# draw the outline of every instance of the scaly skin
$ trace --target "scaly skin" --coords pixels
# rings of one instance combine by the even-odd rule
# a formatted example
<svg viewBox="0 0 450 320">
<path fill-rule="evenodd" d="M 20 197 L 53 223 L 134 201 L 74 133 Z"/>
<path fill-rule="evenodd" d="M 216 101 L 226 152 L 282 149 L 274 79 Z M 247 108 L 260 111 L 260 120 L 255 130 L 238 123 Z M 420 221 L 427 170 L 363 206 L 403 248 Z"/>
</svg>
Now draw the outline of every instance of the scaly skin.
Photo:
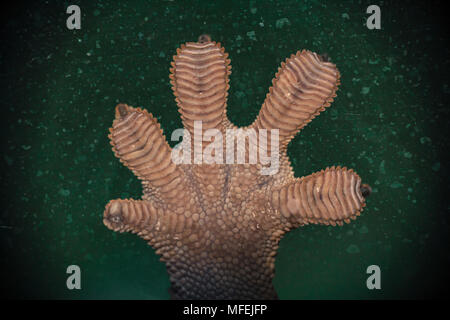
<svg viewBox="0 0 450 320">
<path fill-rule="evenodd" d="M 300 130 L 332 102 L 339 83 L 339 73 L 335 65 L 315 53 L 304 50 L 292 56 L 281 65 L 255 122 L 247 128 L 259 133 L 261 129 L 279 129 L 279 171 L 271 175 L 263 175 L 260 170 L 265 166 L 259 160 L 254 164 L 249 163 L 248 151 L 254 140 L 246 139 L 246 164 L 176 164 L 171 157 L 171 150 L 155 118 L 146 111 L 123 104 L 118 105 L 110 136 L 115 155 L 142 181 L 143 195 L 141 200 L 111 200 L 106 207 L 103 220 L 106 226 L 115 231 L 136 233 L 156 249 L 167 266 L 172 285 L 171 294 L 175 299 L 276 299 L 277 295 L 272 284 L 276 251 L 281 237 L 290 230 L 308 224 L 341 225 L 359 216 L 365 204 L 365 198 L 370 192 L 370 187 L 361 183 L 361 179 L 354 171 L 339 167 L 332 167 L 302 178 L 295 178 L 286 153 L 287 144 Z M 200 143 L 194 138 L 194 121 L 202 121 L 201 134 L 208 129 L 217 129 L 223 136 L 223 159 L 225 159 L 226 141 L 231 139 L 225 129 L 237 129 L 226 117 L 226 103 L 230 69 L 228 57 L 219 43 L 212 42 L 209 36 L 201 35 L 197 43 L 188 43 L 178 49 L 172 66 L 170 79 L 185 129 L 191 134 L 183 141 L 191 142 L 193 147 L 204 152 L 209 142 Z M 271 150 L 272 140 L 265 149 Z"/>
</svg>

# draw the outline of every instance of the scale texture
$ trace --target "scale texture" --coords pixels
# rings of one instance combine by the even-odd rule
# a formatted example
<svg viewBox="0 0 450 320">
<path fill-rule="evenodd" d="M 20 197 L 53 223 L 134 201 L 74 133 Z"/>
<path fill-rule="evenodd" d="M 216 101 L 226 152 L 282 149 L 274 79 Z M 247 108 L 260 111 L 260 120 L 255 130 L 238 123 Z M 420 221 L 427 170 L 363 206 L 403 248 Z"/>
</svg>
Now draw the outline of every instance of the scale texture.
<svg viewBox="0 0 450 320">
<path fill-rule="evenodd" d="M 307 224 L 342 225 L 359 216 L 365 205 L 365 198 L 370 192 L 370 187 L 362 184 L 359 176 L 350 168 L 332 167 L 301 178 L 295 178 L 286 151 L 288 143 L 298 132 L 331 103 L 336 95 L 340 75 L 335 65 L 316 53 L 305 50 L 296 53 L 281 64 L 255 122 L 240 132 L 245 142 L 246 164 L 195 163 L 195 152 L 192 152 L 192 164 L 174 164 L 171 155 L 172 151 L 155 117 L 145 110 L 120 103 L 116 108 L 115 119 L 109 135 L 114 153 L 143 183 L 143 199 L 112 199 L 106 206 L 103 218 L 104 224 L 113 231 L 135 233 L 148 242 L 166 264 L 172 285 L 171 294 L 174 299 L 276 299 L 277 295 L 272 284 L 276 254 L 279 241 L 287 231 Z M 220 45 L 204 35 L 196 42 L 189 42 L 179 48 L 172 64 L 170 79 L 184 128 L 191 134 L 184 137 L 196 150 L 207 151 L 209 141 L 198 142 L 193 134 L 204 134 L 209 129 L 216 129 L 225 138 L 212 141 L 223 145 L 224 159 L 226 141 L 230 138 L 226 129 L 238 129 L 227 119 L 226 110 L 231 68 L 227 53 Z M 279 129 L 279 170 L 271 175 L 260 174 L 265 165 L 260 162 L 250 163 L 248 152 L 256 141 L 243 133 L 252 128 L 257 134 L 263 129 Z M 271 139 L 264 148 L 271 156 Z M 194 121 L 202 121 L 202 128 L 194 127 Z"/>
</svg>

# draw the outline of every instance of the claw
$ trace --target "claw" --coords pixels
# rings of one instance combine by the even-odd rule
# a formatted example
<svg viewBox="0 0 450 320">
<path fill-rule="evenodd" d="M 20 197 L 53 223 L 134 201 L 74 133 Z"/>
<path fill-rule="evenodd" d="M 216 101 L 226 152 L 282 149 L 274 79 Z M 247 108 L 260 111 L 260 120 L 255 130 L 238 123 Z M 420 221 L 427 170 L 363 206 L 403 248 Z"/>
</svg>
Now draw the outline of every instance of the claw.
<svg viewBox="0 0 450 320">
<path fill-rule="evenodd" d="M 372 192 L 372 188 L 367 184 L 362 184 L 360 188 L 362 194 L 364 198 L 367 198 Z"/>
<path fill-rule="evenodd" d="M 125 104 L 118 104 L 116 107 L 116 119 L 123 118 L 125 118 L 128 114 L 128 106 Z"/>
<path fill-rule="evenodd" d="M 200 43 L 211 42 L 211 38 L 210 35 L 206 34 L 201 34 L 203 35 L 200 35 L 197 42 Z"/>
<path fill-rule="evenodd" d="M 322 53 L 324 54 L 318 54 L 318 56 L 321 60 L 323 62 L 329 62 L 330 60 L 330 58 L 328 54 L 326 53 Z"/>
</svg>

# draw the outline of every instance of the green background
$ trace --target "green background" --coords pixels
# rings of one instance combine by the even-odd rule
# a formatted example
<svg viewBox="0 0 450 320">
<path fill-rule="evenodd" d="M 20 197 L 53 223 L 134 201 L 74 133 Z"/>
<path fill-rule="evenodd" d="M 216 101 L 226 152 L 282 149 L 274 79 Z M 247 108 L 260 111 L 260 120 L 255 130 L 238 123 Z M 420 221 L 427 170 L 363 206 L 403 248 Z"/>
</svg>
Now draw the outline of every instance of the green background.
<svg viewBox="0 0 450 320">
<path fill-rule="evenodd" d="M 255 118 L 281 61 L 302 48 L 329 55 L 341 72 L 342 78 L 338 96 L 330 108 L 311 123 L 291 143 L 288 151 L 298 177 L 334 165 L 353 167 L 374 188 L 362 217 L 343 227 L 308 226 L 291 232 L 282 240 L 276 262 L 275 287 L 281 299 L 376 299 L 448 297 L 449 237 L 447 132 L 449 87 L 449 51 L 446 42 L 450 35 L 445 28 L 445 11 L 436 4 L 399 1 L 122 1 L 40 1 L 2 10 L 1 47 L 1 124 L 2 152 L 0 163 L 2 173 L 0 230 L 2 295 L 11 298 L 110 299 L 168 299 L 169 282 L 164 265 L 151 247 L 134 235 L 114 233 L 102 225 L 102 215 L 105 204 L 113 198 L 141 197 L 140 182 L 113 156 L 107 136 L 117 102 L 146 108 L 158 118 L 166 135 L 182 125 L 169 84 L 170 61 L 180 45 L 206 32 L 225 47 L 232 61 L 231 87 L 228 103 L 229 117 L 236 125 L 249 125 Z M 72 264 L 80 265 L 82 272 L 82 291 L 66 289 L 66 267 Z M 69 4 L 79 4 L 82 13 L 81 30 L 67 30 L 65 10 Z M 366 268 L 371 264 L 380 265 L 382 290 L 366 289 Z M 368 30 L 366 9 L 371 3 L 381 6 L 382 30 Z"/>
</svg>

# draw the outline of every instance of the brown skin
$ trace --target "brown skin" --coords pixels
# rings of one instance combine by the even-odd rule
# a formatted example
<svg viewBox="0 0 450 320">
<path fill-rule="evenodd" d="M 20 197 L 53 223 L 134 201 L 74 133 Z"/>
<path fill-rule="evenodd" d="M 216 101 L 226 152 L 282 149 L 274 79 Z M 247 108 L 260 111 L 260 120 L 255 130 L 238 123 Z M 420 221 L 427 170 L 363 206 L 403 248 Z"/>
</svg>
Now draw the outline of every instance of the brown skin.
<svg viewBox="0 0 450 320">
<path fill-rule="evenodd" d="M 282 64 L 257 118 L 247 129 L 279 129 L 280 149 L 278 173 L 271 175 L 261 175 L 262 164 L 175 164 L 171 159 L 171 150 L 155 118 L 146 111 L 123 104 L 118 105 L 110 137 L 115 155 L 143 182 L 143 200 L 112 200 L 107 204 L 103 218 L 106 226 L 115 231 L 136 233 L 154 247 L 166 264 L 172 285 L 171 294 L 174 299 L 276 299 L 277 295 L 272 284 L 276 251 L 283 235 L 294 228 L 308 224 L 341 225 L 360 215 L 370 190 L 368 185 L 361 185 L 361 178 L 351 169 L 332 167 L 302 178 L 295 178 L 286 153 L 287 144 L 301 129 L 332 102 L 339 83 L 339 73 L 334 64 L 312 52 L 302 50 Z M 193 121 L 203 120 L 202 133 L 211 128 L 219 130 L 224 136 L 223 147 L 227 140 L 225 130 L 235 128 L 226 117 L 226 105 L 230 68 L 225 50 L 206 35 L 201 35 L 197 43 L 187 43 L 177 50 L 171 70 L 171 82 L 184 126 L 193 138 Z M 202 146 L 203 152 L 210 142 L 204 142 Z"/>
</svg>

